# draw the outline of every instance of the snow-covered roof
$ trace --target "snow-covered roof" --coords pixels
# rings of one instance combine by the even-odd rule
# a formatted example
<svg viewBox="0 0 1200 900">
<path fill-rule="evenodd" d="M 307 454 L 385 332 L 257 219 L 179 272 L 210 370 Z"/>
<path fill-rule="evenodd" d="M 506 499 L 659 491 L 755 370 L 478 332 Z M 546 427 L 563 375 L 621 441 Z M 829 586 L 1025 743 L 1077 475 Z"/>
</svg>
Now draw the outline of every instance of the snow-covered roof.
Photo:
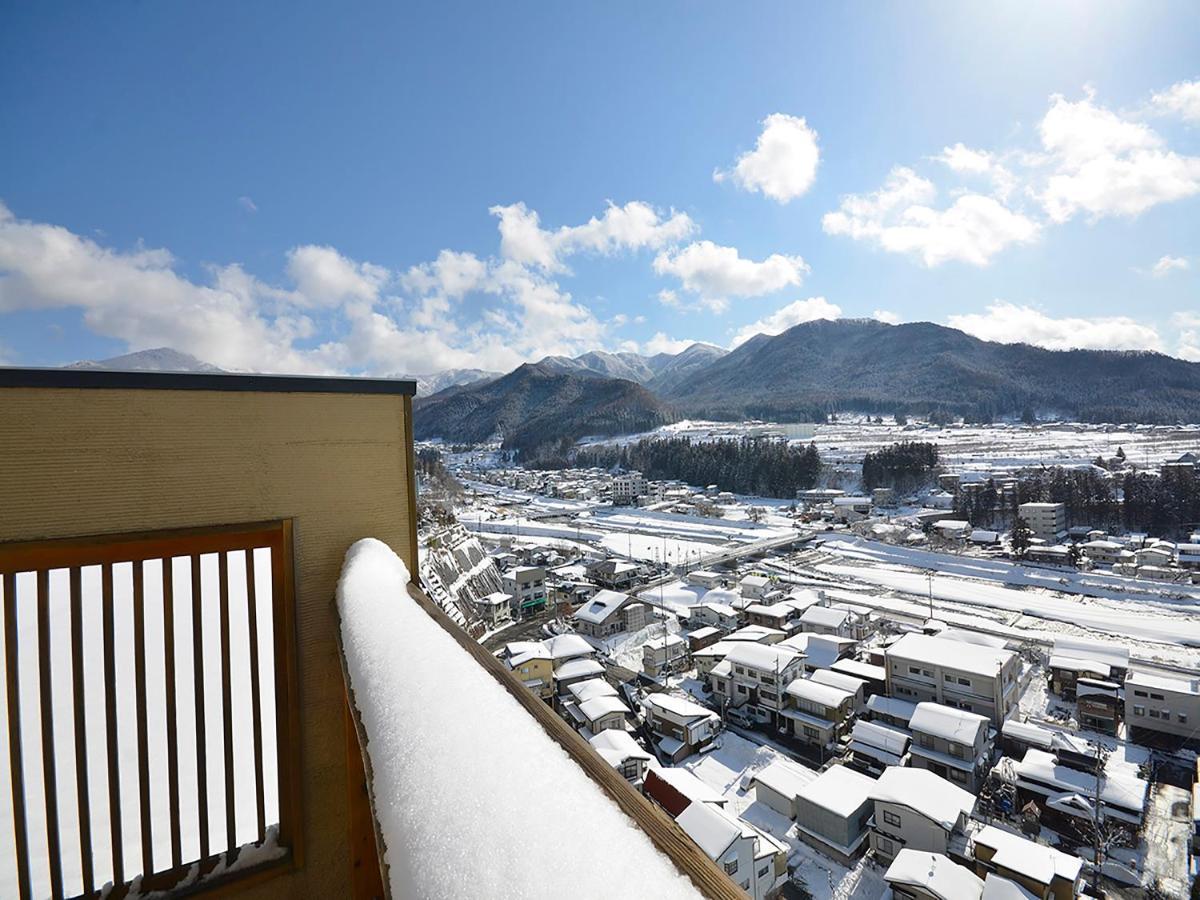
<svg viewBox="0 0 1200 900">
<path fill-rule="evenodd" d="M 853 676 L 870 681 L 882 682 L 886 681 L 886 668 L 853 659 L 839 659 L 831 664 L 830 668 L 835 671 L 843 672 Z"/>
<path fill-rule="evenodd" d="M 629 595 L 611 590 L 601 590 L 572 615 L 577 620 L 593 624 L 601 624 L 631 599 Z"/>
<path fill-rule="evenodd" d="M 984 647 L 947 639 L 909 632 L 884 651 L 889 658 L 895 657 L 920 661 L 960 671 L 992 677 L 996 676 L 1002 665 L 1012 659 L 1014 654 L 1004 649 Z"/>
<path fill-rule="evenodd" d="M 714 626 L 705 626 L 689 633 L 687 637 L 698 640 L 702 640 L 713 635 L 721 634 L 721 630 Z"/>
<path fill-rule="evenodd" d="M 625 704 L 619 697 L 610 695 L 604 695 L 595 697 L 579 704 L 580 711 L 588 720 L 593 722 L 603 716 L 619 712 L 623 714 L 629 711 Z"/>
<path fill-rule="evenodd" d="M 953 829 L 960 816 L 969 816 L 975 804 L 975 796 L 926 769 L 914 768 L 889 767 L 884 771 L 871 792 L 872 799 L 899 804 L 914 810 L 949 831 Z"/>
<path fill-rule="evenodd" d="M 1053 732 L 1032 723 L 1018 721 L 1014 719 L 1008 719 L 1002 725 L 1001 732 L 1004 737 L 1026 743 L 1049 751 L 1052 745 Z"/>
<path fill-rule="evenodd" d="M 764 644 L 743 641 L 735 644 L 724 659 L 730 663 L 754 668 L 758 670 L 771 672 L 782 671 L 797 661 L 803 658 L 803 654 L 782 645 Z"/>
<path fill-rule="evenodd" d="M 931 702 L 923 702 L 918 704 L 909 722 L 909 726 L 912 731 L 925 733 L 950 741 L 969 745 L 973 745 L 981 730 L 986 729 L 989 719 L 981 715 Z"/>
<path fill-rule="evenodd" d="M 564 634 L 551 637 L 542 642 L 556 662 L 576 657 L 589 656 L 595 654 L 595 648 L 584 638 L 577 634 Z"/>
<path fill-rule="evenodd" d="M 499 606 L 511 603 L 513 596 L 501 591 L 496 591 L 478 599 L 476 602 L 484 605 L 493 606 Z"/>
<path fill-rule="evenodd" d="M 1169 676 L 1153 674 L 1143 671 L 1134 670 L 1129 672 L 1126 679 L 1126 685 L 1193 695 L 1200 694 L 1200 679 Z"/>
<path fill-rule="evenodd" d="M 940 900 L 980 900 L 984 889 L 984 882 L 968 869 L 955 863 L 944 855 L 905 848 L 900 850 L 884 876 L 890 884 L 906 885 L 918 888 Z"/>
<path fill-rule="evenodd" d="M 867 699 L 867 708 L 874 713 L 904 720 L 909 721 L 916 708 L 915 704 L 901 699 L 876 694 Z"/>
<path fill-rule="evenodd" d="M 852 741 L 870 747 L 881 749 L 898 758 L 902 757 L 907 750 L 911 739 L 909 734 L 894 728 L 878 723 L 859 720 L 855 723 L 852 733 Z"/>
<path fill-rule="evenodd" d="M 590 743 L 605 760 L 615 767 L 623 764 L 626 760 L 631 758 L 649 760 L 653 759 L 652 754 L 642 748 L 632 736 L 627 731 L 616 729 L 606 729 L 588 739 Z"/>
<path fill-rule="evenodd" d="M 552 659 L 551 653 L 543 642 L 512 642 L 506 645 L 505 652 L 509 668 L 515 668 L 535 659 L 548 660 Z"/>
<path fill-rule="evenodd" d="M 741 579 L 741 585 L 744 586 L 748 585 L 756 588 L 766 586 L 770 581 L 769 576 L 750 574 Z"/>
<path fill-rule="evenodd" d="M 1086 672 L 1098 675 L 1104 678 L 1110 677 L 1111 668 L 1107 663 L 1093 659 L 1085 659 L 1061 655 L 1051 655 L 1049 662 L 1049 668 L 1075 672 Z"/>
<path fill-rule="evenodd" d="M 1049 885 L 1055 876 L 1073 882 L 1080 872 L 1083 862 L 1080 858 L 990 825 L 975 833 L 974 842 L 994 849 L 995 853 L 990 861 L 997 866 L 1029 876 L 1041 884 Z"/>
<path fill-rule="evenodd" d="M 1041 900 L 1036 896 L 1015 882 L 991 872 L 985 880 L 981 900 Z"/>
<path fill-rule="evenodd" d="M 837 707 L 853 696 L 851 692 L 835 687 L 817 682 L 807 678 L 801 678 L 793 681 L 786 686 L 786 692 L 793 697 L 828 707 Z"/>
<path fill-rule="evenodd" d="M 740 642 L 763 643 L 772 643 L 772 639 L 779 640 L 786 636 L 783 631 L 765 626 L 749 625 L 735 631 L 725 637 L 725 641 Z"/>
<path fill-rule="evenodd" d="M 647 696 L 643 702 L 643 706 L 650 706 L 683 718 L 717 718 L 716 714 L 710 710 L 693 701 L 673 695 L 664 693 L 658 693 Z"/>
<path fill-rule="evenodd" d="M 693 802 L 724 805 L 728 800 L 718 791 L 711 787 L 687 769 L 675 767 L 663 767 L 655 770 L 655 776 L 667 783 L 680 794 Z"/>
<path fill-rule="evenodd" d="M 711 657 L 722 658 L 737 644 L 722 640 L 705 647 L 692 652 L 693 659 Z"/>
<path fill-rule="evenodd" d="M 801 614 L 800 621 L 805 625 L 815 625 L 824 627 L 837 628 L 842 627 L 850 616 L 850 612 L 844 609 L 816 606 L 811 606 Z"/>
<path fill-rule="evenodd" d="M 618 696 L 617 690 L 602 678 L 593 678 L 570 685 L 568 690 L 576 700 L 581 703 L 601 696 Z"/>
<path fill-rule="evenodd" d="M 844 818 L 852 817 L 870 798 L 870 794 L 876 783 L 875 779 L 840 765 L 834 765 L 802 788 L 798 795 L 802 799 Z"/>
<path fill-rule="evenodd" d="M 705 601 L 699 605 L 719 616 L 732 617 L 736 617 L 737 611 L 730 605 L 723 603 Z"/>
<path fill-rule="evenodd" d="M 778 758 L 754 774 L 752 779 L 790 799 L 798 795 L 802 789 L 817 777 L 815 772 L 800 764 L 786 759 Z"/>
<path fill-rule="evenodd" d="M 665 650 L 677 646 L 685 645 L 685 639 L 677 634 L 669 634 L 648 640 L 643 646 L 648 647 L 654 650 Z"/>
<path fill-rule="evenodd" d="M 589 677 L 602 675 L 605 670 L 604 665 L 594 659 L 576 658 L 567 661 L 554 670 L 554 677 L 558 680 L 571 679 L 581 677 Z"/>
<path fill-rule="evenodd" d="M 1052 654 L 1079 659 L 1090 659 L 1104 662 L 1113 668 L 1124 669 L 1128 667 L 1130 653 L 1128 647 L 1071 637 L 1055 637 Z"/>
<path fill-rule="evenodd" d="M 866 684 L 864 680 L 851 675 L 829 669 L 819 669 L 810 675 L 810 680 L 819 683 L 829 685 L 853 693 L 863 690 Z"/>
<path fill-rule="evenodd" d="M 1015 764 L 1014 771 L 1019 781 L 1027 785 L 1031 780 L 1041 786 L 1041 792 L 1050 797 L 1054 791 L 1065 794 L 1072 793 L 1087 797 L 1095 796 L 1096 779 L 1093 775 L 1059 764 L 1057 759 L 1052 753 L 1033 748 L 1026 750 L 1023 760 Z M 1108 771 L 1101 781 L 1100 796 L 1103 803 L 1140 820 L 1144 808 L 1148 785 L 1144 779 L 1129 773 Z"/>
<path fill-rule="evenodd" d="M 743 834 L 743 827 L 735 818 L 723 812 L 720 808 L 701 802 L 694 801 L 677 817 L 676 822 L 711 860 L 719 860 L 726 852 Z"/>
<path fill-rule="evenodd" d="M 730 605 L 733 601 L 741 599 L 739 594 L 735 591 L 724 588 L 712 588 L 705 592 L 701 598 L 701 603 L 714 603 L 723 605 L 731 608 Z"/>
<path fill-rule="evenodd" d="M 852 639 L 831 635 L 823 635 L 810 632 L 801 632 L 781 642 L 781 646 L 788 646 L 806 655 L 806 664 L 810 667 L 820 669 L 831 668 L 838 660 L 840 655 L 856 642 Z"/>
<path fill-rule="evenodd" d="M 759 603 L 755 603 L 746 607 L 744 611 L 749 614 L 761 615 L 779 619 L 786 619 L 794 613 L 794 609 L 783 603 L 772 605 L 768 605 Z"/>
</svg>

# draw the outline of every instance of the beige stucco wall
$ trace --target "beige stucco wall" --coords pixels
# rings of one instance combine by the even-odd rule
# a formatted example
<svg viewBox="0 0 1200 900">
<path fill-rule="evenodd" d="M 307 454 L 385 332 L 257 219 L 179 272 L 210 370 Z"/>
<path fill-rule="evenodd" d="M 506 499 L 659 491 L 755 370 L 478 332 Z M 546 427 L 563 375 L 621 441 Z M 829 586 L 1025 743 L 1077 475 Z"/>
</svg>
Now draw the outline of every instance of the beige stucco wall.
<svg viewBox="0 0 1200 900">
<path fill-rule="evenodd" d="M 159 390 L 0 388 L 0 542 L 240 523 L 289 518 L 294 520 L 298 670 L 301 706 L 304 862 L 301 870 L 244 892 L 247 897 L 335 897 L 347 895 L 350 873 L 346 812 L 347 780 L 343 685 L 336 647 L 332 598 L 344 554 L 351 542 L 369 535 L 385 541 L 413 568 L 414 541 L 410 513 L 408 399 L 399 395 Z"/>
</svg>

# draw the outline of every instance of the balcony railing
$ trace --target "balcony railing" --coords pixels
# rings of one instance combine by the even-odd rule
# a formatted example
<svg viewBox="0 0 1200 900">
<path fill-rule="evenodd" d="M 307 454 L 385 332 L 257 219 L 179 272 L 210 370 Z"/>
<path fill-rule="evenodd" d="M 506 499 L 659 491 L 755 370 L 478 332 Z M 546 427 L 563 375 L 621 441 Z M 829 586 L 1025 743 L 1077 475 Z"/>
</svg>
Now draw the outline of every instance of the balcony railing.
<svg viewBox="0 0 1200 900">
<path fill-rule="evenodd" d="M 120 898 L 136 885 L 139 893 L 219 880 L 258 877 L 266 870 L 294 862 L 299 853 L 295 663 L 290 522 L 277 522 L 225 528 L 0 545 L 0 584 L 3 594 L 6 730 L 12 803 L 10 824 L 16 872 L 15 897 L 94 897 L 110 881 L 109 897 Z"/>
</svg>

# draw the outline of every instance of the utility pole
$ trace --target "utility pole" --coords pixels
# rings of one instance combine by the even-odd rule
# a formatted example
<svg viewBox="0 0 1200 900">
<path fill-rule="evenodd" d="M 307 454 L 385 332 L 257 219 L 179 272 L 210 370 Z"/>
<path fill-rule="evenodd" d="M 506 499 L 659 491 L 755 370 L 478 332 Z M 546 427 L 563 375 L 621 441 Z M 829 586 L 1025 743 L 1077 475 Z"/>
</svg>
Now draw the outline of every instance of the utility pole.
<svg viewBox="0 0 1200 900">
<path fill-rule="evenodd" d="M 927 578 L 928 588 L 929 618 L 930 620 L 934 620 L 934 611 L 932 589 L 932 584 L 935 572 L 933 569 L 927 569 L 925 574 Z"/>
</svg>

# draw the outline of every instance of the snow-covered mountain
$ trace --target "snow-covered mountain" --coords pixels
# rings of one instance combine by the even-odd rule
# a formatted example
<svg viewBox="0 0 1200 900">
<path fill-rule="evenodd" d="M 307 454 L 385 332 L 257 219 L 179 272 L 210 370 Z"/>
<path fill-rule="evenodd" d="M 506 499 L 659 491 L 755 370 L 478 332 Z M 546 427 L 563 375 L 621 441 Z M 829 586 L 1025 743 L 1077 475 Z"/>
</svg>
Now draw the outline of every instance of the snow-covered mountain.
<svg viewBox="0 0 1200 900">
<path fill-rule="evenodd" d="M 83 360 L 70 364 L 64 368 L 83 369 L 102 369 L 109 370 L 218 373 L 225 371 L 218 367 L 198 359 L 192 355 L 167 347 L 139 351 L 102 360 Z"/>
<path fill-rule="evenodd" d="M 416 381 L 416 396 L 428 396 L 451 387 L 461 386 L 494 380 L 503 373 L 470 368 L 450 369 L 435 373 L 418 375 L 402 374 L 391 376 L 400 379 Z"/>
<path fill-rule="evenodd" d="M 696 343 L 677 354 L 661 353 L 649 357 L 630 352 L 590 351 L 577 357 L 549 356 L 537 363 L 546 370 L 566 374 L 595 374 L 632 381 L 654 388 L 658 381 L 664 386 L 671 386 L 690 373 L 722 357 L 727 351 L 710 344 Z"/>
</svg>

